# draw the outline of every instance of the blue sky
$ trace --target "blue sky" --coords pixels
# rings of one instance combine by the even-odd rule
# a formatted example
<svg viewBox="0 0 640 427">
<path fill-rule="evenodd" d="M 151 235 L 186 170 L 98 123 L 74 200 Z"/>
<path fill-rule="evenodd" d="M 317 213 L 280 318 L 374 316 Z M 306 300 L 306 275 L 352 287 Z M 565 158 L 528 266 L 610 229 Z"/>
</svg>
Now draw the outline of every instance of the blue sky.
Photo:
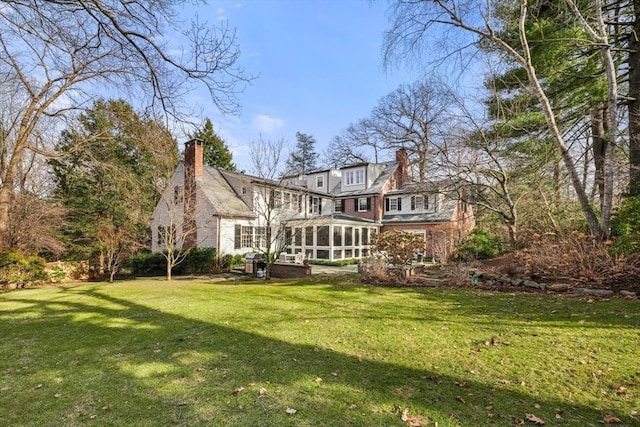
<svg viewBox="0 0 640 427">
<path fill-rule="evenodd" d="M 207 101 L 205 93 L 197 94 L 204 109 L 203 115 L 212 119 L 215 128 L 233 152 L 234 160 L 240 169 L 251 170 L 251 162 L 247 154 L 249 144 L 261 137 L 274 140 L 284 138 L 290 148 L 296 144 L 295 133 L 300 132 L 313 135 L 317 141 L 316 150 L 321 154 L 333 138 L 351 123 L 368 116 L 380 98 L 396 89 L 402 83 L 409 83 L 420 77 L 418 73 L 405 70 L 384 70 L 382 66 L 382 45 L 383 31 L 387 28 L 386 1 L 371 2 L 363 0 L 224 0 L 210 2 L 189 11 L 197 11 L 200 20 L 212 22 L 227 20 L 230 26 L 236 28 L 241 55 L 241 64 L 247 72 L 259 76 L 240 96 L 243 111 L 237 116 L 223 116 L 218 113 L 212 103 Z"/>
</svg>

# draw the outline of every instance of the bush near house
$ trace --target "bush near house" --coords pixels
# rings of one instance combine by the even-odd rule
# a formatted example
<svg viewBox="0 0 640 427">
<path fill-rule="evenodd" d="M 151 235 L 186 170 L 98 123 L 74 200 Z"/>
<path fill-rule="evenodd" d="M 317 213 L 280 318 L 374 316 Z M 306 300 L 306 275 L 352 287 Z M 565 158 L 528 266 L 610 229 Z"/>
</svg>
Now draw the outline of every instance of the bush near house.
<svg viewBox="0 0 640 427">
<path fill-rule="evenodd" d="M 486 230 L 481 228 L 477 228 L 470 233 L 465 240 L 465 242 L 457 249 L 457 258 L 462 261 L 483 260 L 494 258 L 504 253 L 504 246 L 498 237 L 492 235 Z"/>
<path fill-rule="evenodd" d="M 236 262 L 235 256 L 227 255 L 217 258 L 217 251 L 213 248 L 197 248 L 191 250 L 183 261 L 173 268 L 173 275 L 200 274 L 205 274 L 216 273 L 227 270 Z M 137 254 L 130 259 L 129 263 L 134 276 L 140 277 L 165 276 L 167 262 L 165 256 L 161 253 L 144 252 Z"/>
</svg>

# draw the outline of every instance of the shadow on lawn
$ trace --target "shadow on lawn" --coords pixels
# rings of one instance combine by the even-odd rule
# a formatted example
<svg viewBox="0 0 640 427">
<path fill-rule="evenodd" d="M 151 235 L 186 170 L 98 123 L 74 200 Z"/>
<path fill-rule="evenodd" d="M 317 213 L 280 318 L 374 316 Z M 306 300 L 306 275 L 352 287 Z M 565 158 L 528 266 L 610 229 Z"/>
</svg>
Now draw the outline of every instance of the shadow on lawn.
<svg viewBox="0 0 640 427">
<path fill-rule="evenodd" d="M 33 414 L 33 425 L 82 425 L 91 423 L 117 425 L 320 425 L 334 426 L 361 425 L 408 425 L 400 420 L 401 410 L 410 407 L 410 415 L 427 414 L 441 426 L 512 425 L 531 411 L 552 426 L 558 413 L 562 418 L 558 425 L 597 425 L 604 414 L 596 409 L 568 404 L 559 400 L 543 400 L 522 392 L 407 367 L 381 361 L 365 360 L 314 346 L 293 344 L 226 326 L 190 319 L 156 310 L 130 300 L 109 296 L 96 287 L 60 287 L 65 297 L 45 301 L 26 298 L 11 298 L 27 307 L 7 313 L 0 312 L 5 329 L 19 328 L 19 340 L 28 341 L 30 347 L 12 361 L 0 361 L 6 379 L 25 375 L 24 389 L 4 390 L 0 411 L 9 416 L 4 420 L 11 426 L 16 407 L 28 407 L 35 393 L 53 393 L 56 383 L 34 390 L 36 378 L 50 376 L 52 371 L 65 380 L 56 387 L 64 389 L 60 398 L 42 413 Z M 74 295 L 95 298 L 100 304 L 90 305 L 72 300 Z M 53 351 L 46 331 L 56 335 L 60 341 Z M 110 401 L 106 403 L 100 393 L 103 386 L 111 391 Z M 259 387 L 266 387 L 267 395 L 258 398 Z M 292 416 L 285 413 L 287 406 L 299 411 Z M 34 310 L 42 314 L 40 318 L 28 319 Z M 634 419 L 626 418 L 627 425 L 639 425 Z M 429 348 L 415 357 L 429 357 Z M 455 299 L 452 295 L 442 294 L 442 298 Z M 71 362 L 60 366 L 59 360 Z M 286 393 L 295 389 L 294 397 Z M 74 377 L 78 383 L 68 384 Z M 401 409 L 394 413 L 394 405 Z"/>
</svg>

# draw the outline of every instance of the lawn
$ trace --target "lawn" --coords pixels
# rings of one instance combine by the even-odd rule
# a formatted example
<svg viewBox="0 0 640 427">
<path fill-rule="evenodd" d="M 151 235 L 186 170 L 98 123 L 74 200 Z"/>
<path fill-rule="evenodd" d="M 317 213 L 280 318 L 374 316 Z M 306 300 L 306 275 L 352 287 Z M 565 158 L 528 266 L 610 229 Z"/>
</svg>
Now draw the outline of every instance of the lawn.
<svg viewBox="0 0 640 427">
<path fill-rule="evenodd" d="M 366 287 L 348 278 L 315 278 L 305 281 L 280 281 L 138 280 L 106 284 L 82 284 L 0 293 L 0 425 L 13 426 L 431 426 L 503 426 L 539 424 L 565 426 L 640 425 L 640 300 L 607 300 L 527 294 L 492 293 L 470 289 L 395 289 Z"/>
</svg>

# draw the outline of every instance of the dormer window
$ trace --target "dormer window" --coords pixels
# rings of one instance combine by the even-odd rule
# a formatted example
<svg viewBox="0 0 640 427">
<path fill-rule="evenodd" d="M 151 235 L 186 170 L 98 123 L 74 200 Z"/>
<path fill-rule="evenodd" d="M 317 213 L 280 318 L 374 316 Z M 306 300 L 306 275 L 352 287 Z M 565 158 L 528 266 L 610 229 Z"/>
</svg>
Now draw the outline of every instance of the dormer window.
<svg viewBox="0 0 640 427">
<path fill-rule="evenodd" d="M 318 175 L 316 181 L 316 187 L 319 188 L 323 188 L 324 186 L 324 176 L 322 175 Z"/>
<path fill-rule="evenodd" d="M 344 175 L 345 179 L 345 185 L 349 186 L 350 185 L 355 185 L 364 184 L 365 180 L 365 169 L 359 169 L 354 171 L 346 171 Z"/>
<path fill-rule="evenodd" d="M 354 173 L 353 171 L 349 171 L 345 173 L 345 184 L 348 185 L 353 185 L 354 183 Z"/>
</svg>

